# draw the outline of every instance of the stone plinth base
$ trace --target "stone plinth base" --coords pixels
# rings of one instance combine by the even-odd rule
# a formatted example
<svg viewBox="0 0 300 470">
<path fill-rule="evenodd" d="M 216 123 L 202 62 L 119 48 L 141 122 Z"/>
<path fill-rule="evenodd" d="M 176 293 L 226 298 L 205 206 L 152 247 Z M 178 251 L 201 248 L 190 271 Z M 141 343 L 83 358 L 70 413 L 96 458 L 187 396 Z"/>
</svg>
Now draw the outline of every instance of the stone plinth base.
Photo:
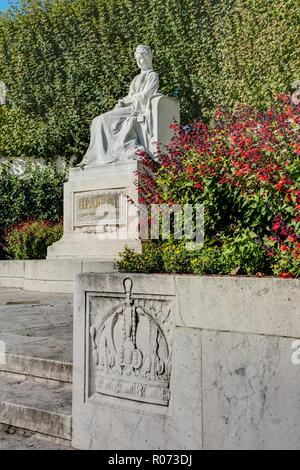
<svg viewBox="0 0 300 470">
<path fill-rule="evenodd" d="M 64 233 L 62 239 L 49 247 L 47 259 L 60 259 L 64 258 L 102 260 L 113 261 L 125 245 L 140 252 L 141 244 L 138 234 L 138 228 L 139 224 L 137 208 L 138 196 L 137 188 L 135 183 L 138 177 L 139 163 L 133 160 L 128 162 L 107 164 L 96 167 L 74 168 L 70 170 L 70 177 L 64 188 Z"/>
</svg>

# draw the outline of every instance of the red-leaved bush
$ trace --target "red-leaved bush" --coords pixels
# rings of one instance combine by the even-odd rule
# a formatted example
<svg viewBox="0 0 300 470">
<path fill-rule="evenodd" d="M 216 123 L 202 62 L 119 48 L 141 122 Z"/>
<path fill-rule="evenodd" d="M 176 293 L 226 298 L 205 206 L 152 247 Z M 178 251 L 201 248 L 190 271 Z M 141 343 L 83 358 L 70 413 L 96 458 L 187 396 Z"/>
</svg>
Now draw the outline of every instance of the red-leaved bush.
<svg viewBox="0 0 300 470">
<path fill-rule="evenodd" d="M 5 235 L 5 240 L 4 249 L 6 254 L 9 259 L 23 260 L 30 259 L 45 259 L 47 254 L 47 248 L 62 237 L 63 229 L 63 225 L 60 223 L 55 223 L 47 221 L 26 221 L 19 224 L 15 225 L 8 230 Z"/>
<path fill-rule="evenodd" d="M 283 277 L 291 277 L 300 275 L 300 122 L 300 105 L 293 104 L 289 96 L 279 96 L 273 108 L 266 112 L 261 112 L 248 108 L 240 108 L 233 115 L 217 109 L 213 121 L 209 124 L 195 122 L 188 126 L 178 126 L 174 124 L 177 134 L 165 155 L 158 155 L 159 164 L 146 155 L 142 156 L 144 167 L 140 192 L 140 202 L 150 204 L 186 204 L 205 203 L 205 228 L 206 244 L 226 249 L 238 239 L 243 240 L 244 245 L 241 249 L 247 250 L 247 234 L 265 253 L 270 272 Z M 239 249 L 235 249 L 232 256 L 237 256 L 237 266 L 242 267 L 243 262 L 239 256 Z M 251 266 L 245 272 L 252 273 Z"/>
</svg>

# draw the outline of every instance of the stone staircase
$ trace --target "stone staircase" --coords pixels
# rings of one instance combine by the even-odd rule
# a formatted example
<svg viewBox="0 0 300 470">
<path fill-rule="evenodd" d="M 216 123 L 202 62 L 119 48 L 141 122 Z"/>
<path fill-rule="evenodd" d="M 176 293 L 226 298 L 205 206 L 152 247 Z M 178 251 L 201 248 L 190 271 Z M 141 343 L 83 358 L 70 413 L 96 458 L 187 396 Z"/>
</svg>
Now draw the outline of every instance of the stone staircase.
<svg viewBox="0 0 300 470">
<path fill-rule="evenodd" d="M 72 298 L 68 295 L 29 293 L 19 290 L 0 289 L 0 340 L 6 344 L 6 359 L 5 364 L 0 364 L 0 449 L 11 448 L 15 445 L 19 448 L 38 448 L 70 448 L 72 433 L 71 409 L 72 405 L 72 365 L 71 361 L 72 353 Z"/>
</svg>

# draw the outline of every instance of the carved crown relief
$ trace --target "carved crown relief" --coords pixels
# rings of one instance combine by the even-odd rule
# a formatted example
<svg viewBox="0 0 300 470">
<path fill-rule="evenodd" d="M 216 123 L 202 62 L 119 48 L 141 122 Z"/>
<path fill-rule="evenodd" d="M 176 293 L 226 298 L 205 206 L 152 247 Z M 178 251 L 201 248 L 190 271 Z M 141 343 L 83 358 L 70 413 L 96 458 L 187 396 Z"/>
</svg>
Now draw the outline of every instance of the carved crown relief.
<svg viewBox="0 0 300 470">
<path fill-rule="evenodd" d="M 169 300 L 156 299 L 132 298 L 132 279 L 124 279 L 125 294 L 119 303 L 108 312 L 101 315 L 102 319 L 95 315 L 92 319 L 90 330 L 91 342 L 91 349 L 96 372 L 95 384 L 97 393 L 125 398 L 133 400 L 164 405 L 168 405 L 170 397 L 171 351 L 171 332 L 172 328 L 171 305 Z M 93 310 L 99 312 L 100 305 Z"/>
</svg>

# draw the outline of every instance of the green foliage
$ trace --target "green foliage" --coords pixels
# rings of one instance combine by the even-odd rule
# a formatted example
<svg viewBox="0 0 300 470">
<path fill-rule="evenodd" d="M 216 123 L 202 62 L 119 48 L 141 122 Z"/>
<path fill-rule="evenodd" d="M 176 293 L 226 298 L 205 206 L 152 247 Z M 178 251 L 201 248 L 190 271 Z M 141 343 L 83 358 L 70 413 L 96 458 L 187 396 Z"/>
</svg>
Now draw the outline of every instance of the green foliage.
<svg viewBox="0 0 300 470">
<path fill-rule="evenodd" d="M 280 96 L 269 111 L 262 112 L 246 107 L 241 108 L 233 113 L 223 112 L 218 109 L 214 118 L 210 123 L 196 122 L 188 126 L 173 126 L 177 131 L 177 135 L 169 146 L 167 154 L 160 155 L 160 163 L 156 163 L 146 155 L 143 158 L 143 168 L 141 172 L 140 201 L 145 204 L 178 205 L 182 208 L 187 204 L 194 205 L 203 204 L 205 208 L 204 220 L 205 232 L 205 243 L 210 245 L 207 262 L 209 272 L 226 274 L 233 271 L 240 274 L 271 273 L 282 276 L 299 276 L 300 260 L 300 105 L 293 104 L 289 96 Z M 186 266 L 183 253 L 177 256 L 177 248 L 169 253 L 170 267 L 166 270 L 189 272 L 190 268 Z M 206 272 L 206 266 L 202 264 L 203 256 L 200 252 L 195 258 L 194 264 L 199 272 Z M 213 250 L 215 246 L 220 248 L 220 256 Z"/>
<path fill-rule="evenodd" d="M 282 277 L 300 277 L 300 239 L 296 240 L 295 239 L 294 235 L 289 235 L 285 240 L 283 244 L 277 239 L 274 236 L 267 240 L 267 245 L 269 246 L 271 257 L 272 269 L 275 275 L 278 275 Z M 296 241 L 296 249 L 295 246 L 295 241 Z"/>
<path fill-rule="evenodd" d="M 120 257 L 116 260 L 115 267 L 118 270 L 124 272 L 151 273 L 158 273 L 164 271 L 163 263 L 159 244 L 156 244 L 152 242 L 147 242 L 143 245 L 143 249 L 142 253 L 138 253 L 132 250 L 127 247 L 124 248 Z"/>
<path fill-rule="evenodd" d="M 53 165 L 49 164 L 43 167 L 27 164 L 21 174 L 15 174 L 12 169 L 12 164 L 7 163 L 0 166 L 0 247 L 4 245 L 4 234 L 10 227 L 23 221 L 35 219 L 41 221 L 47 221 L 57 223 L 62 219 L 63 213 L 63 184 L 66 179 L 66 171 L 57 171 Z M 3 252 L 0 248 L 0 258 L 4 256 Z"/>
<path fill-rule="evenodd" d="M 202 250 L 199 250 L 191 254 L 190 262 L 191 268 L 191 272 L 195 274 L 222 274 L 230 272 L 224 264 L 224 260 L 221 259 L 219 246 L 213 246 L 205 245 Z M 229 265 L 232 266 L 233 262 Z"/>
<path fill-rule="evenodd" d="M 269 274 L 272 272 L 270 267 L 271 263 L 267 253 L 266 247 L 260 238 L 248 228 L 248 229 L 241 230 L 236 233 L 230 238 L 224 239 L 220 255 L 221 259 L 222 273 L 227 274 L 231 273 L 253 275 L 259 273 Z"/>
<path fill-rule="evenodd" d="M 234 275 L 238 274 L 255 275 L 261 272 L 265 274 L 271 273 L 271 263 L 264 246 L 258 242 L 257 235 L 247 230 L 230 239 L 223 239 L 221 243 L 205 243 L 202 248 L 192 249 L 189 245 L 182 242 L 168 242 L 154 243 L 148 242 L 143 245 L 143 249 L 141 255 L 126 247 L 124 251 L 120 253 L 119 257 L 116 262 L 116 269 L 123 272 L 138 272 L 151 273 L 155 272 L 178 273 L 207 274 L 230 274 Z"/>
<path fill-rule="evenodd" d="M 191 263 L 191 251 L 185 248 L 185 245 L 181 243 L 168 242 L 161 245 L 161 256 L 163 263 L 163 268 L 165 272 L 178 273 L 188 273 L 192 272 Z"/>
<path fill-rule="evenodd" d="M 45 259 L 47 254 L 47 247 L 60 239 L 63 232 L 63 228 L 62 224 L 53 224 L 43 221 L 35 221 L 31 222 L 23 223 L 14 227 L 5 234 L 5 252 L 8 259 L 20 260 L 33 259 Z"/>
<path fill-rule="evenodd" d="M 140 175 L 140 201 L 144 204 L 159 204 L 162 213 L 164 206 L 176 205 L 182 208 L 187 205 L 203 204 L 205 209 L 204 218 L 205 246 L 197 252 L 188 251 L 184 242 L 174 244 L 160 244 L 163 269 L 168 272 L 188 272 L 226 274 L 273 274 L 285 277 L 299 277 L 300 269 L 300 105 L 293 104 L 288 96 L 281 96 L 271 109 L 262 113 L 247 107 L 233 113 L 225 113 L 218 110 L 214 119 L 210 124 L 195 122 L 189 126 L 177 126 L 178 136 L 170 143 L 167 154 L 161 155 L 159 164 L 145 154 L 143 158 L 143 169 Z"/>
<path fill-rule="evenodd" d="M 0 110 L 0 155 L 12 157 L 19 156 L 53 158 L 59 155 L 81 157 L 87 146 L 89 138 L 89 123 L 94 116 L 110 109 L 118 98 L 126 94 L 135 69 L 133 50 L 138 43 L 149 43 L 154 51 L 154 66 L 160 75 L 162 93 L 171 94 L 180 85 L 182 116 L 183 121 L 210 115 L 212 109 L 219 105 L 233 109 L 237 103 L 246 103 L 259 107 L 267 107 L 276 93 L 286 92 L 299 73 L 299 53 L 296 40 L 300 35 L 300 0 L 109 0 L 20 0 L 18 8 L 0 15 L 0 76 L 8 87 L 8 105 Z"/>
</svg>

